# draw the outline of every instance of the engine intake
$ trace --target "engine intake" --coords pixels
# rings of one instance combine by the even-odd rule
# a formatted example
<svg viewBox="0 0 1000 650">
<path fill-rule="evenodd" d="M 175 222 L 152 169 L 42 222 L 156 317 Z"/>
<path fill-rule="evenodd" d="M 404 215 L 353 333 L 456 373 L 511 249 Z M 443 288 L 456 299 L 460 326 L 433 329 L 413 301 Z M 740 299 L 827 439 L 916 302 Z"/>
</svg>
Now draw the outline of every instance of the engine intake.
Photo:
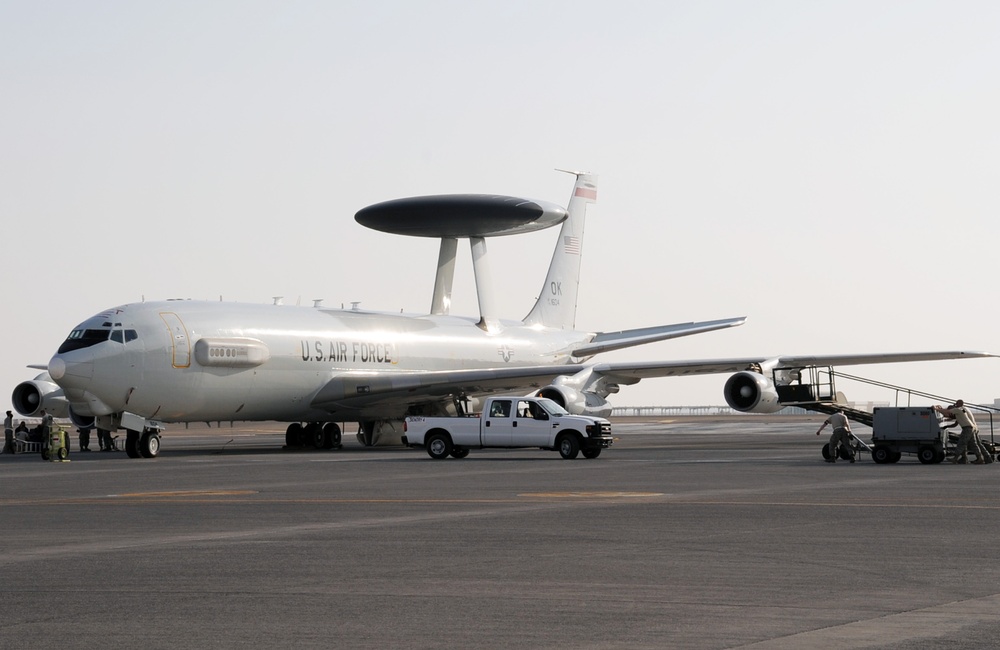
<svg viewBox="0 0 1000 650">
<path fill-rule="evenodd" d="M 584 415 L 603 418 L 610 416 L 612 408 L 611 404 L 595 393 L 583 392 L 564 386 L 551 385 L 541 389 L 536 393 L 540 397 L 550 399 L 564 408 L 570 413 L 576 415 Z"/>
<path fill-rule="evenodd" d="M 727 381 L 724 388 L 725 400 L 730 407 L 740 412 L 753 413 L 774 413 L 785 407 L 780 403 L 773 383 L 762 374 L 749 371 L 744 371 L 732 375 Z"/>
<path fill-rule="evenodd" d="M 16 386 L 12 394 L 12 406 L 22 415 L 28 417 L 38 416 L 43 408 L 52 417 L 64 418 L 69 415 L 69 403 L 60 387 L 53 382 L 47 373 L 42 373 L 33 380 L 23 382 Z"/>
</svg>

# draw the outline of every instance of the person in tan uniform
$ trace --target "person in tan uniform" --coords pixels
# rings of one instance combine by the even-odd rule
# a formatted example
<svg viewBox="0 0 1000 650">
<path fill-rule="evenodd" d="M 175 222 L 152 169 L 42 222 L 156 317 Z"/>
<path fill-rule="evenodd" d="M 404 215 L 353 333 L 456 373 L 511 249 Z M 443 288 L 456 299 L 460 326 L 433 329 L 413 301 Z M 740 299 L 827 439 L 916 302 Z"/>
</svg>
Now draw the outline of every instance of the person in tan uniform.
<svg viewBox="0 0 1000 650">
<path fill-rule="evenodd" d="M 833 431 L 829 443 L 829 457 L 826 462 L 835 462 L 839 455 L 839 447 L 842 445 L 848 450 L 851 464 L 855 462 L 855 455 L 853 447 L 851 444 L 851 432 L 849 420 L 844 414 L 842 410 L 838 410 L 828 417 L 817 431 L 815 435 L 819 435 L 827 425 L 831 425 Z"/>
<path fill-rule="evenodd" d="M 953 418 L 962 429 L 956 445 L 955 456 L 950 460 L 955 463 L 968 464 L 968 451 L 970 450 L 979 457 L 973 464 L 985 464 L 988 454 L 977 438 L 978 428 L 974 416 L 964 405 L 964 400 L 958 399 L 953 406 L 946 408 L 936 405 L 932 406 L 933 410 L 949 418 Z"/>
</svg>

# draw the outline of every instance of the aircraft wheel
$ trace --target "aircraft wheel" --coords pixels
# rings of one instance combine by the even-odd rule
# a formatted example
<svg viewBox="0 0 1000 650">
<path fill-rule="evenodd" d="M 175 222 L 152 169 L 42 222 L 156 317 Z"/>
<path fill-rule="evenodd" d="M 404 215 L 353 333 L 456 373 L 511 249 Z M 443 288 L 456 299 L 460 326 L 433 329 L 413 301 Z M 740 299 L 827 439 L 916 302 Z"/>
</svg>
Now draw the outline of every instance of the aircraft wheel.
<svg viewBox="0 0 1000 650">
<path fill-rule="evenodd" d="M 890 459 L 894 456 L 892 451 L 888 446 L 882 445 L 876 445 L 872 452 L 872 457 L 875 463 L 880 464 L 886 464 L 892 462 Z"/>
<path fill-rule="evenodd" d="M 445 459 L 452 453 L 453 449 L 452 443 L 449 434 L 442 432 L 431 433 L 426 440 L 426 449 L 431 458 L 436 459 Z"/>
<path fill-rule="evenodd" d="M 563 459 L 574 459 L 578 456 L 580 449 L 579 443 L 575 435 L 571 434 L 563 434 L 556 443 L 560 454 Z"/>
<path fill-rule="evenodd" d="M 467 457 L 469 454 L 470 450 L 466 448 L 453 448 L 450 454 L 453 458 L 460 459 Z"/>
<path fill-rule="evenodd" d="M 295 422 L 288 425 L 285 435 L 285 446 L 290 448 L 301 447 L 301 439 L 303 432 L 303 426 L 299 423 Z"/>
<path fill-rule="evenodd" d="M 322 426 L 317 423 L 311 423 L 306 428 L 306 439 L 311 446 L 317 449 L 323 448 L 326 437 Z"/>
<path fill-rule="evenodd" d="M 585 459 L 594 459 L 600 456 L 602 448 L 598 447 L 596 448 L 585 449 L 581 451 Z"/>
<path fill-rule="evenodd" d="M 126 455 L 130 458 L 140 458 L 141 456 L 139 449 L 139 432 L 131 430 L 126 430 L 127 432 L 125 446 Z"/>
<path fill-rule="evenodd" d="M 147 431 L 142 434 L 138 444 L 138 450 L 141 457 L 146 458 L 154 458 L 158 455 L 160 447 L 160 438 L 155 431 Z"/>
<path fill-rule="evenodd" d="M 934 447 L 929 445 L 924 445 L 919 448 L 918 453 L 918 458 L 921 464 L 934 464 L 937 457 L 937 453 Z"/>
<path fill-rule="evenodd" d="M 342 434 L 339 426 L 335 423 L 326 423 L 323 428 L 324 438 L 323 449 L 329 449 L 340 448 L 342 445 Z"/>
</svg>

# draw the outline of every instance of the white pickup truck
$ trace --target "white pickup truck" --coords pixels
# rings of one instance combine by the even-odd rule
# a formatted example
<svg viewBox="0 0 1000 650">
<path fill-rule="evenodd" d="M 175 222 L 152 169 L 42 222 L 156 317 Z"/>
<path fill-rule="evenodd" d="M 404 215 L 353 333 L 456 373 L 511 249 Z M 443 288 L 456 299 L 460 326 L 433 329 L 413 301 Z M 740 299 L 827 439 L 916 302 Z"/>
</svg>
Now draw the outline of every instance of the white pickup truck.
<svg viewBox="0 0 1000 650">
<path fill-rule="evenodd" d="M 425 447 L 432 458 L 443 459 L 448 457 L 465 458 L 472 448 L 540 448 L 548 450 L 558 450 L 564 459 L 575 459 L 581 451 L 586 459 L 597 458 L 603 449 L 613 444 L 609 421 L 601 418 L 571 414 L 550 399 L 543 398 L 506 396 L 487 398 L 483 413 L 464 417 L 430 417 L 412 416 L 405 419 L 403 442 L 412 447 Z"/>
</svg>

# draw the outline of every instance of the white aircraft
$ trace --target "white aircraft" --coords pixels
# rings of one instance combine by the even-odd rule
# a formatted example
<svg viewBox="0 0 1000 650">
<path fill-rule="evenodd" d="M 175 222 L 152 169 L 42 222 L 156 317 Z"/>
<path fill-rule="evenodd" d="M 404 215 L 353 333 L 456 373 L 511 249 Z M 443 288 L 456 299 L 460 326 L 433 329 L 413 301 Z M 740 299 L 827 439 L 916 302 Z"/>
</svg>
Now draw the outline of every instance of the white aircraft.
<svg viewBox="0 0 1000 650">
<path fill-rule="evenodd" d="M 398 442 L 405 415 L 461 413 L 480 397 L 494 392 L 532 392 L 552 399 L 574 414 L 610 415 L 609 395 L 644 378 L 733 372 L 723 388 L 727 403 L 741 412 L 774 412 L 791 403 L 818 401 L 812 383 L 801 387 L 801 374 L 826 366 L 995 356 L 975 351 L 670 361 L 588 363 L 598 353 L 741 325 L 744 317 L 597 333 L 574 329 L 586 207 L 596 201 L 596 176 L 573 171 L 576 181 L 568 207 L 511 197 L 480 195 L 447 195 L 387 201 L 359 211 L 358 222 L 388 232 L 442 238 L 430 314 L 404 315 L 350 309 L 182 300 L 132 303 L 108 309 L 74 327 L 38 378 L 19 384 L 13 392 L 13 406 L 24 416 L 37 415 L 43 408 L 56 417 L 71 417 L 76 425 L 127 431 L 126 450 L 130 457 L 156 457 L 164 423 L 227 421 L 289 421 L 285 442 L 290 446 L 338 447 L 342 436 L 337 422 L 359 422 L 363 444 Z M 562 224 L 540 296 L 524 320 L 502 320 L 493 312 L 486 239 Z M 478 319 L 449 314 L 457 240 L 470 239 L 480 310 Z"/>
</svg>

